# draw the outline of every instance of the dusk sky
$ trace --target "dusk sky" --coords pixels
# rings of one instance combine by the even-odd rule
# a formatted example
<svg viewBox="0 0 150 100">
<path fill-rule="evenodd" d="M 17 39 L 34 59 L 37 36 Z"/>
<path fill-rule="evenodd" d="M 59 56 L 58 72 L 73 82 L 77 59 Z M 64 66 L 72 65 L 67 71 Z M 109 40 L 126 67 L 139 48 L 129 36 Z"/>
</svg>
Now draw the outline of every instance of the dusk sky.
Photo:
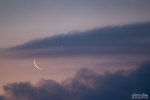
<svg viewBox="0 0 150 100">
<path fill-rule="evenodd" d="M 150 75 L 150 0 L 0 0 L 0 100 L 51 100 L 49 99 L 58 100 L 109 100 L 114 98 L 114 100 L 130 100 L 128 97 L 130 92 L 134 93 L 136 92 L 145 93 L 150 95 L 150 88 L 148 85 L 150 82 L 148 75 Z M 125 91 L 120 94 L 123 98 L 117 97 L 115 93 L 120 93 L 120 91 Z M 110 94 L 110 98 L 106 97 L 106 94 Z M 33 64 L 35 59 L 37 66 Z M 43 70 L 37 70 L 39 66 Z M 42 91 L 46 91 L 44 95 Z M 122 88 L 121 86 L 125 87 L 127 88 Z M 142 80 L 144 76 L 144 80 Z"/>
</svg>

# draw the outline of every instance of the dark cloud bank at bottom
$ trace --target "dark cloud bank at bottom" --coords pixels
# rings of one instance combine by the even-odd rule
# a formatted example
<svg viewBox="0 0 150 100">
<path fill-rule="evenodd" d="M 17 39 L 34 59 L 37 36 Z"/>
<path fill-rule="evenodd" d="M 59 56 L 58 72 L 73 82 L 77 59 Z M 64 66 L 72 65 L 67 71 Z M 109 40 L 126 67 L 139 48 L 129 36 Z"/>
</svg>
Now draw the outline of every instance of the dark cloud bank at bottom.
<svg viewBox="0 0 150 100">
<path fill-rule="evenodd" d="M 122 74 L 122 70 L 115 73 L 108 73 L 104 75 L 103 76 L 98 74 L 91 70 L 87 69 L 83 69 L 79 70 L 73 78 L 69 79 L 64 82 L 60 84 L 53 80 L 41 80 L 37 85 L 33 85 L 28 82 L 13 83 L 5 85 L 3 88 L 4 88 L 5 94 L 0 96 L 0 100 L 130 100 L 133 93 L 145 93 L 149 95 L 150 95 L 150 77 L 149 79 L 150 73 L 150 62 L 146 62 L 142 64 L 138 67 L 138 68 L 130 73 L 126 76 Z"/>
</svg>

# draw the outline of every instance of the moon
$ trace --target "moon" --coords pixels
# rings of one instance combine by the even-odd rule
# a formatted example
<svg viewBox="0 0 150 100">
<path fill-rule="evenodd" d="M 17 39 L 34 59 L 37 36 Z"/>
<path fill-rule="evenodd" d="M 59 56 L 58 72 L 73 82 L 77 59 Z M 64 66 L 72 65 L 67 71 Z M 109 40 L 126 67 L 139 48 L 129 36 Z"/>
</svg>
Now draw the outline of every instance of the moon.
<svg viewBox="0 0 150 100">
<path fill-rule="evenodd" d="M 36 69 L 41 71 L 42 70 L 36 63 L 35 58 L 34 61 L 34 66 Z"/>
</svg>

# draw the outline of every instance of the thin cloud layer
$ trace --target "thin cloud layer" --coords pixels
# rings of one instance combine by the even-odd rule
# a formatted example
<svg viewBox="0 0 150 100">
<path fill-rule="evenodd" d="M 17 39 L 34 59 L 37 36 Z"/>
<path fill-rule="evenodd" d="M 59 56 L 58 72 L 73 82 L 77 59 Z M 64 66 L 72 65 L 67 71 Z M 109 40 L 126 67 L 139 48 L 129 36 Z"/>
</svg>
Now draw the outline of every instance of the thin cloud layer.
<svg viewBox="0 0 150 100">
<path fill-rule="evenodd" d="M 103 76 L 98 74 L 91 70 L 87 69 L 82 69 L 78 71 L 76 75 L 72 78 L 60 84 L 56 82 L 53 80 L 41 80 L 37 85 L 33 85 L 28 82 L 12 83 L 4 86 L 5 95 L 1 96 L 0 95 L 0 100 L 131 100 L 131 95 L 134 93 L 144 93 L 150 95 L 150 85 L 149 87 L 150 81 L 150 77 L 149 79 L 150 73 L 150 62 L 146 62 L 141 65 L 138 68 L 127 75 L 123 75 L 123 74 L 122 70 L 112 74 L 108 73 L 104 75 Z"/>
<path fill-rule="evenodd" d="M 60 35 L 43 39 L 39 40 L 32 41 L 18 46 L 7 49 L 7 53 L 13 52 L 14 55 L 15 53 L 15 56 L 27 57 L 38 56 L 42 57 L 43 56 L 69 56 L 67 55 L 76 56 L 96 55 L 107 54 L 136 54 L 149 55 L 150 53 L 150 27 L 150 23 L 141 23 L 139 24 L 135 24 L 120 26 L 108 27 L 97 29 L 95 29 L 83 32 L 75 32 L 71 34 L 64 35 Z"/>
</svg>

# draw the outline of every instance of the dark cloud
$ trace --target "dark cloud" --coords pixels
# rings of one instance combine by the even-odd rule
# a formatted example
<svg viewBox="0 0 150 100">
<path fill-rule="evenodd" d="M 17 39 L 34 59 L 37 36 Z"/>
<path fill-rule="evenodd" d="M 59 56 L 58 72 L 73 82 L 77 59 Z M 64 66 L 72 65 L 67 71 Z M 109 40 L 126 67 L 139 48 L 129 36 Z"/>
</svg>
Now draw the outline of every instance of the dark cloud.
<svg viewBox="0 0 150 100">
<path fill-rule="evenodd" d="M 71 34 L 54 36 L 52 37 L 46 38 L 39 40 L 32 41 L 19 46 L 13 47 L 8 49 L 8 52 L 12 52 L 17 56 L 29 57 L 30 56 L 65 56 L 70 55 L 74 56 L 79 55 L 92 55 L 111 54 L 120 54 L 118 53 L 125 54 L 142 54 L 149 55 L 150 53 L 150 27 L 150 23 L 142 23 L 138 24 L 134 24 L 121 26 L 107 27 L 103 28 L 99 28 L 83 32 L 75 32 Z"/>
<path fill-rule="evenodd" d="M 52 80 L 42 80 L 36 85 L 32 85 L 28 82 L 24 82 L 8 84 L 9 85 L 4 86 L 4 90 L 6 94 L 7 95 L 0 96 L 0 100 L 131 100 L 131 95 L 134 93 L 144 93 L 150 95 L 150 85 L 149 87 L 150 81 L 150 77 L 149 79 L 150 73 L 150 62 L 145 62 L 147 63 L 144 63 L 139 67 L 138 68 L 127 75 L 123 75 L 123 71 L 119 71 L 114 73 L 107 73 L 104 75 L 100 75 L 91 70 L 87 69 L 83 69 L 79 70 L 73 78 L 67 80 L 60 84 Z M 6 98 L 8 99 L 3 99 Z"/>
<path fill-rule="evenodd" d="M 4 100 L 4 96 L 0 96 L 0 100 Z"/>
<path fill-rule="evenodd" d="M 9 84 L 5 86 L 4 85 L 4 90 L 5 90 L 8 96 L 7 97 L 8 99 L 11 98 L 11 100 L 52 100 L 50 99 L 55 100 L 64 100 L 67 95 L 66 93 L 67 93 L 63 86 L 62 86 L 56 82 L 52 80 L 42 80 L 39 85 L 35 86 L 33 86 L 28 82 L 15 83 Z"/>
</svg>

